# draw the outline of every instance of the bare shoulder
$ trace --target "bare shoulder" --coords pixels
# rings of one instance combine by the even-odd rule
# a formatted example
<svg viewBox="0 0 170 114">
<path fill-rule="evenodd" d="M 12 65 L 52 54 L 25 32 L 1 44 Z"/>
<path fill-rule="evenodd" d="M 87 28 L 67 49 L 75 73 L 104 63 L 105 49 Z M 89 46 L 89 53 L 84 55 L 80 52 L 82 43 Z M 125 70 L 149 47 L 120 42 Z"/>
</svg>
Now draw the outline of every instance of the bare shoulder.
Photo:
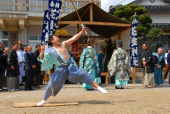
<svg viewBox="0 0 170 114">
<path fill-rule="evenodd" d="M 67 48 L 66 43 L 64 40 L 61 44 L 60 48 L 65 48 L 63 49 Z"/>
</svg>

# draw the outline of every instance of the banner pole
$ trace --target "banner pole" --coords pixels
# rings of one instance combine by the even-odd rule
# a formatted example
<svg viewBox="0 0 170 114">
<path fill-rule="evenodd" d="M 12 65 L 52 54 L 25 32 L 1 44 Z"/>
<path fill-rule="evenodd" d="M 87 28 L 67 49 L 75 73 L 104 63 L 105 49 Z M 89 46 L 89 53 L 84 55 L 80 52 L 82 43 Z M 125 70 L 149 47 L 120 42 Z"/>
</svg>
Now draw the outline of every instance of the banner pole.
<svg viewBox="0 0 170 114">
<path fill-rule="evenodd" d="M 135 71 L 135 67 L 132 67 L 132 84 L 136 84 L 136 80 Z"/>
</svg>

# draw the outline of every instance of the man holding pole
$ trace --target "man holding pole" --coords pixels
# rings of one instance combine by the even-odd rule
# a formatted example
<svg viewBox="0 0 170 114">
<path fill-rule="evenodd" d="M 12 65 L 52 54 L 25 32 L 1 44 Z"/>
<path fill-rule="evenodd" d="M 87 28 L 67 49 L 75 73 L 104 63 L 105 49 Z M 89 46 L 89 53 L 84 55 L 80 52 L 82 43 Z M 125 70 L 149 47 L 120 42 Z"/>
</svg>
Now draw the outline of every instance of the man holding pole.
<svg viewBox="0 0 170 114">
<path fill-rule="evenodd" d="M 79 69 L 78 68 L 71 57 L 68 52 L 67 47 L 77 40 L 78 40 L 81 35 L 86 32 L 86 28 L 83 28 L 80 32 L 68 40 L 65 41 L 61 43 L 59 38 L 55 35 L 51 35 L 49 38 L 49 42 L 54 46 L 45 50 L 45 46 L 43 46 L 41 47 L 40 58 L 42 65 L 41 70 L 47 70 L 52 69 L 54 63 L 56 67 L 56 68 L 54 73 L 50 76 L 50 80 L 46 88 L 46 89 L 43 100 L 39 103 L 38 102 L 37 106 L 40 106 L 46 103 L 46 100 L 53 94 L 54 96 L 57 95 L 63 86 L 66 80 L 66 79 L 74 83 L 86 83 L 93 86 L 103 93 L 107 93 L 107 90 L 104 89 L 99 86 L 94 80 L 92 76 L 88 73 Z"/>
</svg>

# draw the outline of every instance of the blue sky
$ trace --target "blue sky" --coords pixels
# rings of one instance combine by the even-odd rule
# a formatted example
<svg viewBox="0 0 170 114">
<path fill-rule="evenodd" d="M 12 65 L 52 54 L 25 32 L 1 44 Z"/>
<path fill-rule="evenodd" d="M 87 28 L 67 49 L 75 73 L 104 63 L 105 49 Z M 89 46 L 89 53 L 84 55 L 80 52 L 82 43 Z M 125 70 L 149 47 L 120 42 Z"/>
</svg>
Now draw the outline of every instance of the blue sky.
<svg viewBox="0 0 170 114">
<path fill-rule="evenodd" d="M 106 11 L 108 11 L 110 6 L 112 5 L 113 6 L 118 4 L 122 1 L 124 0 L 101 0 L 101 8 Z M 120 4 L 125 5 L 135 0 L 126 0 Z"/>
</svg>

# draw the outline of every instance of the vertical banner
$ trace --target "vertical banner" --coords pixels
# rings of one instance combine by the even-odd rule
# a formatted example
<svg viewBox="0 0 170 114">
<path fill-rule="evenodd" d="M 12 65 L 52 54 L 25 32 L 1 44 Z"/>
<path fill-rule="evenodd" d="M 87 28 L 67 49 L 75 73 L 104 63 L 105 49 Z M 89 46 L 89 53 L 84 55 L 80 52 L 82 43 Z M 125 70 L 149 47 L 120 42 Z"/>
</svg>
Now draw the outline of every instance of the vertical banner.
<svg viewBox="0 0 170 114">
<path fill-rule="evenodd" d="M 136 15 L 135 15 L 131 24 L 130 40 L 130 53 L 131 63 L 131 67 L 139 66 L 138 65 L 138 56 L 137 41 L 137 24 Z"/>
<path fill-rule="evenodd" d="M 48 11 L 47 9 L 44 13 L 44 17 L 43 24 L 42 32 L 41 45 L 45 45 L 46 47 L 47 48 L 49 44 L 48 40 L 49 42 L 48 38 L 49 40 L 49 25 L 48 27 L 49 21 Z"/>
<path fill-rule="evenodd" d="M 49 0 L 48 7 L 49 5 L 48 10 L 47 9 L 44 13 L 44 18 L 42 32 L 41 45 L 45 45 L 47 50 L 48 46 L 50 46 L 49 41 L 48 43 L 49 39 L 49 36 L 53 34 L 55 34 L 55 32 L 58 26 L 57 25 L 60 13 L 61 12 L 62 0 Z"/>
<path fill-rule="evenodd" d="M 60 13 L 62 5 L 62 0 L 49 0 L 49 5 L 48 3 L 49 9 L 48 8 L 49 12 L 49 35 L 55 34 L 56 29 L 58 26 L 57 25 Z"/>
</svg>

